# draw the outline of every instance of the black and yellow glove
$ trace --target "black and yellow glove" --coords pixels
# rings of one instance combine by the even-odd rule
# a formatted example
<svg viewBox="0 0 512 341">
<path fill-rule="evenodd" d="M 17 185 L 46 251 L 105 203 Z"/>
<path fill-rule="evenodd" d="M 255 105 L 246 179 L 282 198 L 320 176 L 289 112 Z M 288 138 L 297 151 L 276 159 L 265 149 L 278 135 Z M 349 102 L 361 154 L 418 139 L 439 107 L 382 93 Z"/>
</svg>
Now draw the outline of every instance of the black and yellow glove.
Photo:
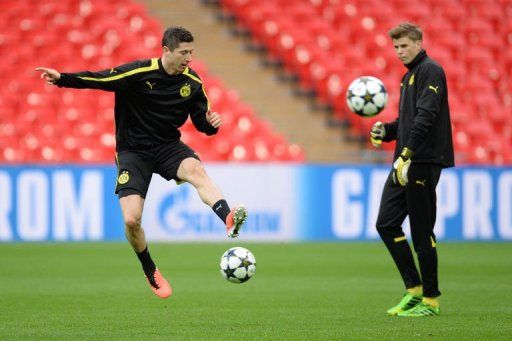
<svg viewBox="0 0 512 341">
<path fill-rule="evenodd" d="M 396 160 L 393 165 L 393 171 L 392 175 L 394 184 L 399 184 L 405 187 L 408 182 L 408 171 L 411 164 L 411 157 L 413 156 L 414 152 L 406 147 L 402 151 L 400 155 Z"/>
<path fill-rule="evenodd" d="M 382 143 L 382 139 L 384 138 L 386 133 L 385 128 L 383 123 L 379 121 L 377 121 L 377 122 L 373 124 L 370 134 L 370 139 L 373 146 L 377 148 L 380 148 Z"/>
</svg>

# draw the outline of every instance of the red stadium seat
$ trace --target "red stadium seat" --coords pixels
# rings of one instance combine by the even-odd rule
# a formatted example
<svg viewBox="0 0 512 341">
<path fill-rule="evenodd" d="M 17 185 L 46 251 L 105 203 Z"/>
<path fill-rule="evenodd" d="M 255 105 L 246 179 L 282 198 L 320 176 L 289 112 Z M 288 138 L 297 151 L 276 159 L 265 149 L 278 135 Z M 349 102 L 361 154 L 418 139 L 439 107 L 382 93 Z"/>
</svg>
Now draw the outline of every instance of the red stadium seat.
<svg viewBox="0 0 512 341">
<path fill-rule="evenodd" d="M 451 22 L 455 24 L 459 22 L 461 18 L 463 18 L 467 15 L 464 7 L 460 5 L 459 1 L 447 1 L 441 2 L 436 0 L 433 6 L 432 11 L 433 17 L 441 16 L 445 18 Z"/>
<path fill-rule="evenodd" d="M 463 52 L 466 46 L 466 37 L 460 33 L 456 31 L 448 31 L 441 34 L 437 34 L 429 39 L 432 39 L 432 43 L 439 47 L 451 52 L 452 56 L 457 57 L 461 56 L 465 52 Z"/>
<path fill-rule="evenodd" d="M 480 48 L 476 46 L 469 46 L 465 52 L 465 58 L 466 65 L 469 71 L 473 71 L 478 72 L 482 65 L 487 65 L 493 63 L 494 58 L 490 51 Z"/>
<path fill-rule="evenodd" d="M 402 15 L 406 17 L 409 21 L 414 22 L 422 26 L 427 23 L 430 24 L 431 10 L 429 6 L 425 3 L 421 2 L 408 2 L 407 4 L 400 8 Z M 428 22 L 423 22 L 426 20 Z"/>
</svg>

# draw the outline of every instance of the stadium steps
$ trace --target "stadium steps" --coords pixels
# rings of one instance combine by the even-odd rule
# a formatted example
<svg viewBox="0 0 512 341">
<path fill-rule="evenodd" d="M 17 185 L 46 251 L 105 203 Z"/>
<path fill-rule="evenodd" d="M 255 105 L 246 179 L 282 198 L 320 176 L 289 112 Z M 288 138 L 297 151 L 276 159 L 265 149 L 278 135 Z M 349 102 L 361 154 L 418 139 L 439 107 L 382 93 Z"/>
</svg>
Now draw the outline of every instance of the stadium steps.
<svg viewBox="0 0 512 341">
<path fill-rule="evenodd" d="M 208 65 L 210 72 L 224 81 L 228 88 L 237 89 L 243 101 L 251 105 L 261 118 L 269 120 L 274 128 L 283 133 L 287 140 L 301 146 L 305 151 L 307 160 L 311 162 L 360 162 L 364 156 L 358 143 L 345 141 L 339 127 L 329 126 L 325 111 L 311 109 L 307 98 L 296 97 L 292 92 L 292 88 L 286 83 L 278 80 L 275 70 L 263 66 L 258 55 L 245 50 L 243 39 L 236 39 L 230 34 L 229 27 L 217 19 L 218 13 L 216 6 L 207 6 L 198 1 L 179 1 L 170 3 L 163 0 L 145 0 L 149 14 L 159 19 L 164 27 L 174 25 L 182 26 L 191 30 L 197 40 L 195 44 L 197 56 Z"/>
</svg>

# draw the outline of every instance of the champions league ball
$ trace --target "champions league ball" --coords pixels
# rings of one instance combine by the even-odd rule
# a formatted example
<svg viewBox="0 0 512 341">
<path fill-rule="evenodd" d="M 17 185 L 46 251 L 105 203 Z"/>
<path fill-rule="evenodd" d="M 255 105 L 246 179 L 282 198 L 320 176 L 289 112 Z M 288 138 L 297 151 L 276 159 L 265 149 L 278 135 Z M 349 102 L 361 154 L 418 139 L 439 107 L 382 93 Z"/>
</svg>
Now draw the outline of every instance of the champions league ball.
<svg viewBox="0 0 512 341">
<path fill-rule="evenodd" d="M 220 273 L 225 279 L 233 283 L 242 283 L 248 281 L 254 274 L 256 270 L 256 261 L 254 255 L 248 250 L 242 247 L 233 247 L 228 250 L 222 255 L 220 263 Z"/>
<path fill-rule="evenodd" d="M 364 76 L 356 79 L 349 85 L 346 96 L 347 105 L 351 111 L 363 117 L 371 117 L 376 115 L 384 109 L 388 101 L 388 94 L 382 81 L 377 78 L 370 76 Z"/>
</svg>

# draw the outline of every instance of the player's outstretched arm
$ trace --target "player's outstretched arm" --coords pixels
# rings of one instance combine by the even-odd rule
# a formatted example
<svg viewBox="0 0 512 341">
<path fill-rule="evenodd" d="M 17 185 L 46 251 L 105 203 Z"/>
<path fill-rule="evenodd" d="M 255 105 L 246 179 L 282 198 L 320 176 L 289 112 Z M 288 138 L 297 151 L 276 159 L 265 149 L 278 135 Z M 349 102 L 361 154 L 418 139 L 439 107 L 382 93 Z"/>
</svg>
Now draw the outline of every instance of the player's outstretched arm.
<svg viewBox="0 0 512 341">
<path fill-rule="evenodd" d="M 34 70 L 38 71 L 42 71 L 40 77 L 44 79 L 48 84 L 53 85 L 54 85 L 56 81 L 60 79 L 61 75 L 60 74 L 57 70 L 49 68 L 43 67 L 38 67 Z"/>
<path fill-rule="evenodd" d="M 131 70 L 133 74 L 137 74 L 136 70 L 147 66 L 151 63 L 150 68 L 157 69 L 158 65 L 157 58 L 153 61 L 145 61 L 145 63 L 140 63 L 139 61 L 126 64 L 113 68 L 95 72 L 90 71 L 86 71 L 70 73 L 61 73 L 57 70 L 44 67 L 39 67 L 34 70 L 41 72 L 41 78 L 45 79 L 48 84 L 55 85 L 61 87 L 81 89 L 98 89 L 106 91 L 116 91 L 120 89 L 126 88 Z"/>
</svg>

